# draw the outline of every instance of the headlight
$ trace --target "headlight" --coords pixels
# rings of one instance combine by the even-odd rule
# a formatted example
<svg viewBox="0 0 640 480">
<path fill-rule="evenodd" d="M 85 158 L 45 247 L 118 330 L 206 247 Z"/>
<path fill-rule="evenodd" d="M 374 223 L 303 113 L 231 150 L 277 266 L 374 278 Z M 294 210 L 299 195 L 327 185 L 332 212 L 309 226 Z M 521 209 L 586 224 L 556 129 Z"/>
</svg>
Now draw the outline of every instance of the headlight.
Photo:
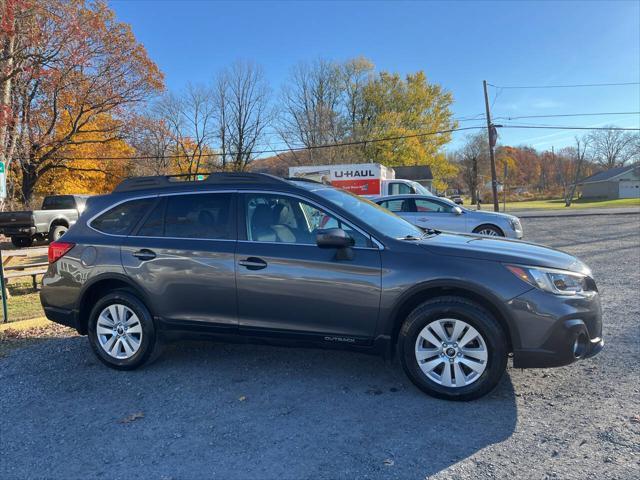
<svg viewBox="0 0 640 480">
<path fill-rule="evenodd" d="M 509 218 L 509 223 L 512 229 L 515 231 L 521 230 L 521 224 L 518 218 Z"/>
<path fill-rule="evenodd" d="M 555 294 L 562 295 L 573 295 L 588 291 L 596 291 L 595 283 L 586 275 L 580 273 L 540 267 L 529 267 L 512 265 L 505 266 L 515 275 L 522 280 L 545 291 Z"/>
</svg>

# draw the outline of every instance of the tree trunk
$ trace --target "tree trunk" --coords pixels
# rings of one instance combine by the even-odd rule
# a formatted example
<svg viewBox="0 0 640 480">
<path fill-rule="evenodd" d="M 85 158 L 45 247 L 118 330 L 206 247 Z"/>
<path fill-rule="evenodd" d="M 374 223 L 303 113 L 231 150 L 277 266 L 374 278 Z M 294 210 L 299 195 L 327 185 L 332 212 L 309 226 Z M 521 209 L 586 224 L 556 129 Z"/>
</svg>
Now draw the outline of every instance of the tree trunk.
<svg viewBox="0 0 640 480">
<path fill-rule="evenodd" d="M 38 173 L 37 168 L 32 162 L 22 167 L 22 194 L 24 205 L 26 206 L 30 205 L 38 177 Z"/>
</svg>

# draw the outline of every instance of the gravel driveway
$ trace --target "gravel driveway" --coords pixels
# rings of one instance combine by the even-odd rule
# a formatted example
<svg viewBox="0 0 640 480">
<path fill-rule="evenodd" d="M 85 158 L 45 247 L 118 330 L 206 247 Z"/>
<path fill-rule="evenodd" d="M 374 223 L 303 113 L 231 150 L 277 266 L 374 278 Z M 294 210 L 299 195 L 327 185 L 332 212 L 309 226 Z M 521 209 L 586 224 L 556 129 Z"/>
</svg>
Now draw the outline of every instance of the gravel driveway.
<svg viewBox="0 0 640 480">
<path fill-rule="evenodd" d="M 526 239 L 566 250 L 584 259 L 593 269 L 604 298 L 606 350 L 593 359 L 555 370 L 510 370 L 494 393 L 480 400 L 462 404 L 430 399 L 410 384 L 397 364 L 388 365 L 376 357 L 353 353 L 279 347 L 183 342 L 170 346 L 160 360 L 137 372 L 115 372 L 97 363 L 84 337 L 53 340 L 15 352 L 0 362 L 0 476 L 4 478 L 136 478 L 177 479 L 212 478 L 417 478 L 483 478 L 506 477 L 535 478 L 639 478 L 640 470 L 640 215 L 524 219 Z"/>
</svg>

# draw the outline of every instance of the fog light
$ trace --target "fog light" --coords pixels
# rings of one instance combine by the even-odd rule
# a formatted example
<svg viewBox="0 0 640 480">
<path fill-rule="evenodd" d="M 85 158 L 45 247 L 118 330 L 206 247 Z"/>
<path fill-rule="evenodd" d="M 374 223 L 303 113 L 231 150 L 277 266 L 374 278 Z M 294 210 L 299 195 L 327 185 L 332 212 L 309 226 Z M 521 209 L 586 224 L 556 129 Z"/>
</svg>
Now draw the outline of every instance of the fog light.
<svg viewBox="0 0 640 480">
<path fill-rule="evenodd" d="M 575 340 L 573 346 L 573 353 L 575 358 L 578 359 L 582 358 L 586 352 L 587 346 L 587 338 L 585 334 L 581 333 Z"/>
</svg>

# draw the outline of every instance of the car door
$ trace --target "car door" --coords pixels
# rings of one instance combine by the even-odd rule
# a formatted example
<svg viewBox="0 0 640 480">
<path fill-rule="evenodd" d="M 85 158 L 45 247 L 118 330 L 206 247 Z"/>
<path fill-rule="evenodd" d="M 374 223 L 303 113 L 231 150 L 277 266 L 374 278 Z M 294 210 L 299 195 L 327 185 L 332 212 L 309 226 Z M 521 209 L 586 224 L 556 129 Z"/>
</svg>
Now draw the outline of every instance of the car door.
<svg viewBox="0 0 640 480">
<path fill-rule="evenodd" d="M 387 200 L 380 203 L 380 205 L 405 219 L 415 225 L 425 228 L 436 228 L 432 226 L 433 221 L 430 217 L 429 212 L 425 211 L 418 213 L 416 207 L 415 198 L 411 197 L 406 198 L 402 198 Z"/>
<path fill-rule="evenodd" d="M 121 249 L 122 262 L 126 272 L 147 295 L 151 302 L 154 312 L 167 322 L 185 326 L 189 324 L 216 328 L 224 330 L 238 330 L 235 278 L 236 220 L 235 208 L 236 194 L 232 192 L 199 192 L 189 194 L 169 195 L 161 197 L 133 233 L 124 239 Z"/>
<path fill-rule="evenodd" d="M 240 225 L 237 255 L 238 314 L 241 331 L 266 334 L 287 334 L 328 341 L 356 343 L 369 343 L 375 332 L 379 308 L 381 285 L 381 267 L 380 252 L 367 235 L 311 201 L 285 193 L 246 193 L 239 196 Z M 316 244 L 315 237 L 318 230 L 336 227 L 343 228 L 355 239 L 352 258 L 345 259 L 334 249 L 321 249 Z"/>
<path fill-rule="evenodd" d="M 462 232 L 466 231 L 465 226 L 465 219 L 463 215 L 459 215 L 455 212 L 454 207 L 445 202 L 443 202 L 433 199 L 418 198 L 414 200 L 416 212 L 415 211 L 416 224 L 439 230 Z"/>
</svg>

